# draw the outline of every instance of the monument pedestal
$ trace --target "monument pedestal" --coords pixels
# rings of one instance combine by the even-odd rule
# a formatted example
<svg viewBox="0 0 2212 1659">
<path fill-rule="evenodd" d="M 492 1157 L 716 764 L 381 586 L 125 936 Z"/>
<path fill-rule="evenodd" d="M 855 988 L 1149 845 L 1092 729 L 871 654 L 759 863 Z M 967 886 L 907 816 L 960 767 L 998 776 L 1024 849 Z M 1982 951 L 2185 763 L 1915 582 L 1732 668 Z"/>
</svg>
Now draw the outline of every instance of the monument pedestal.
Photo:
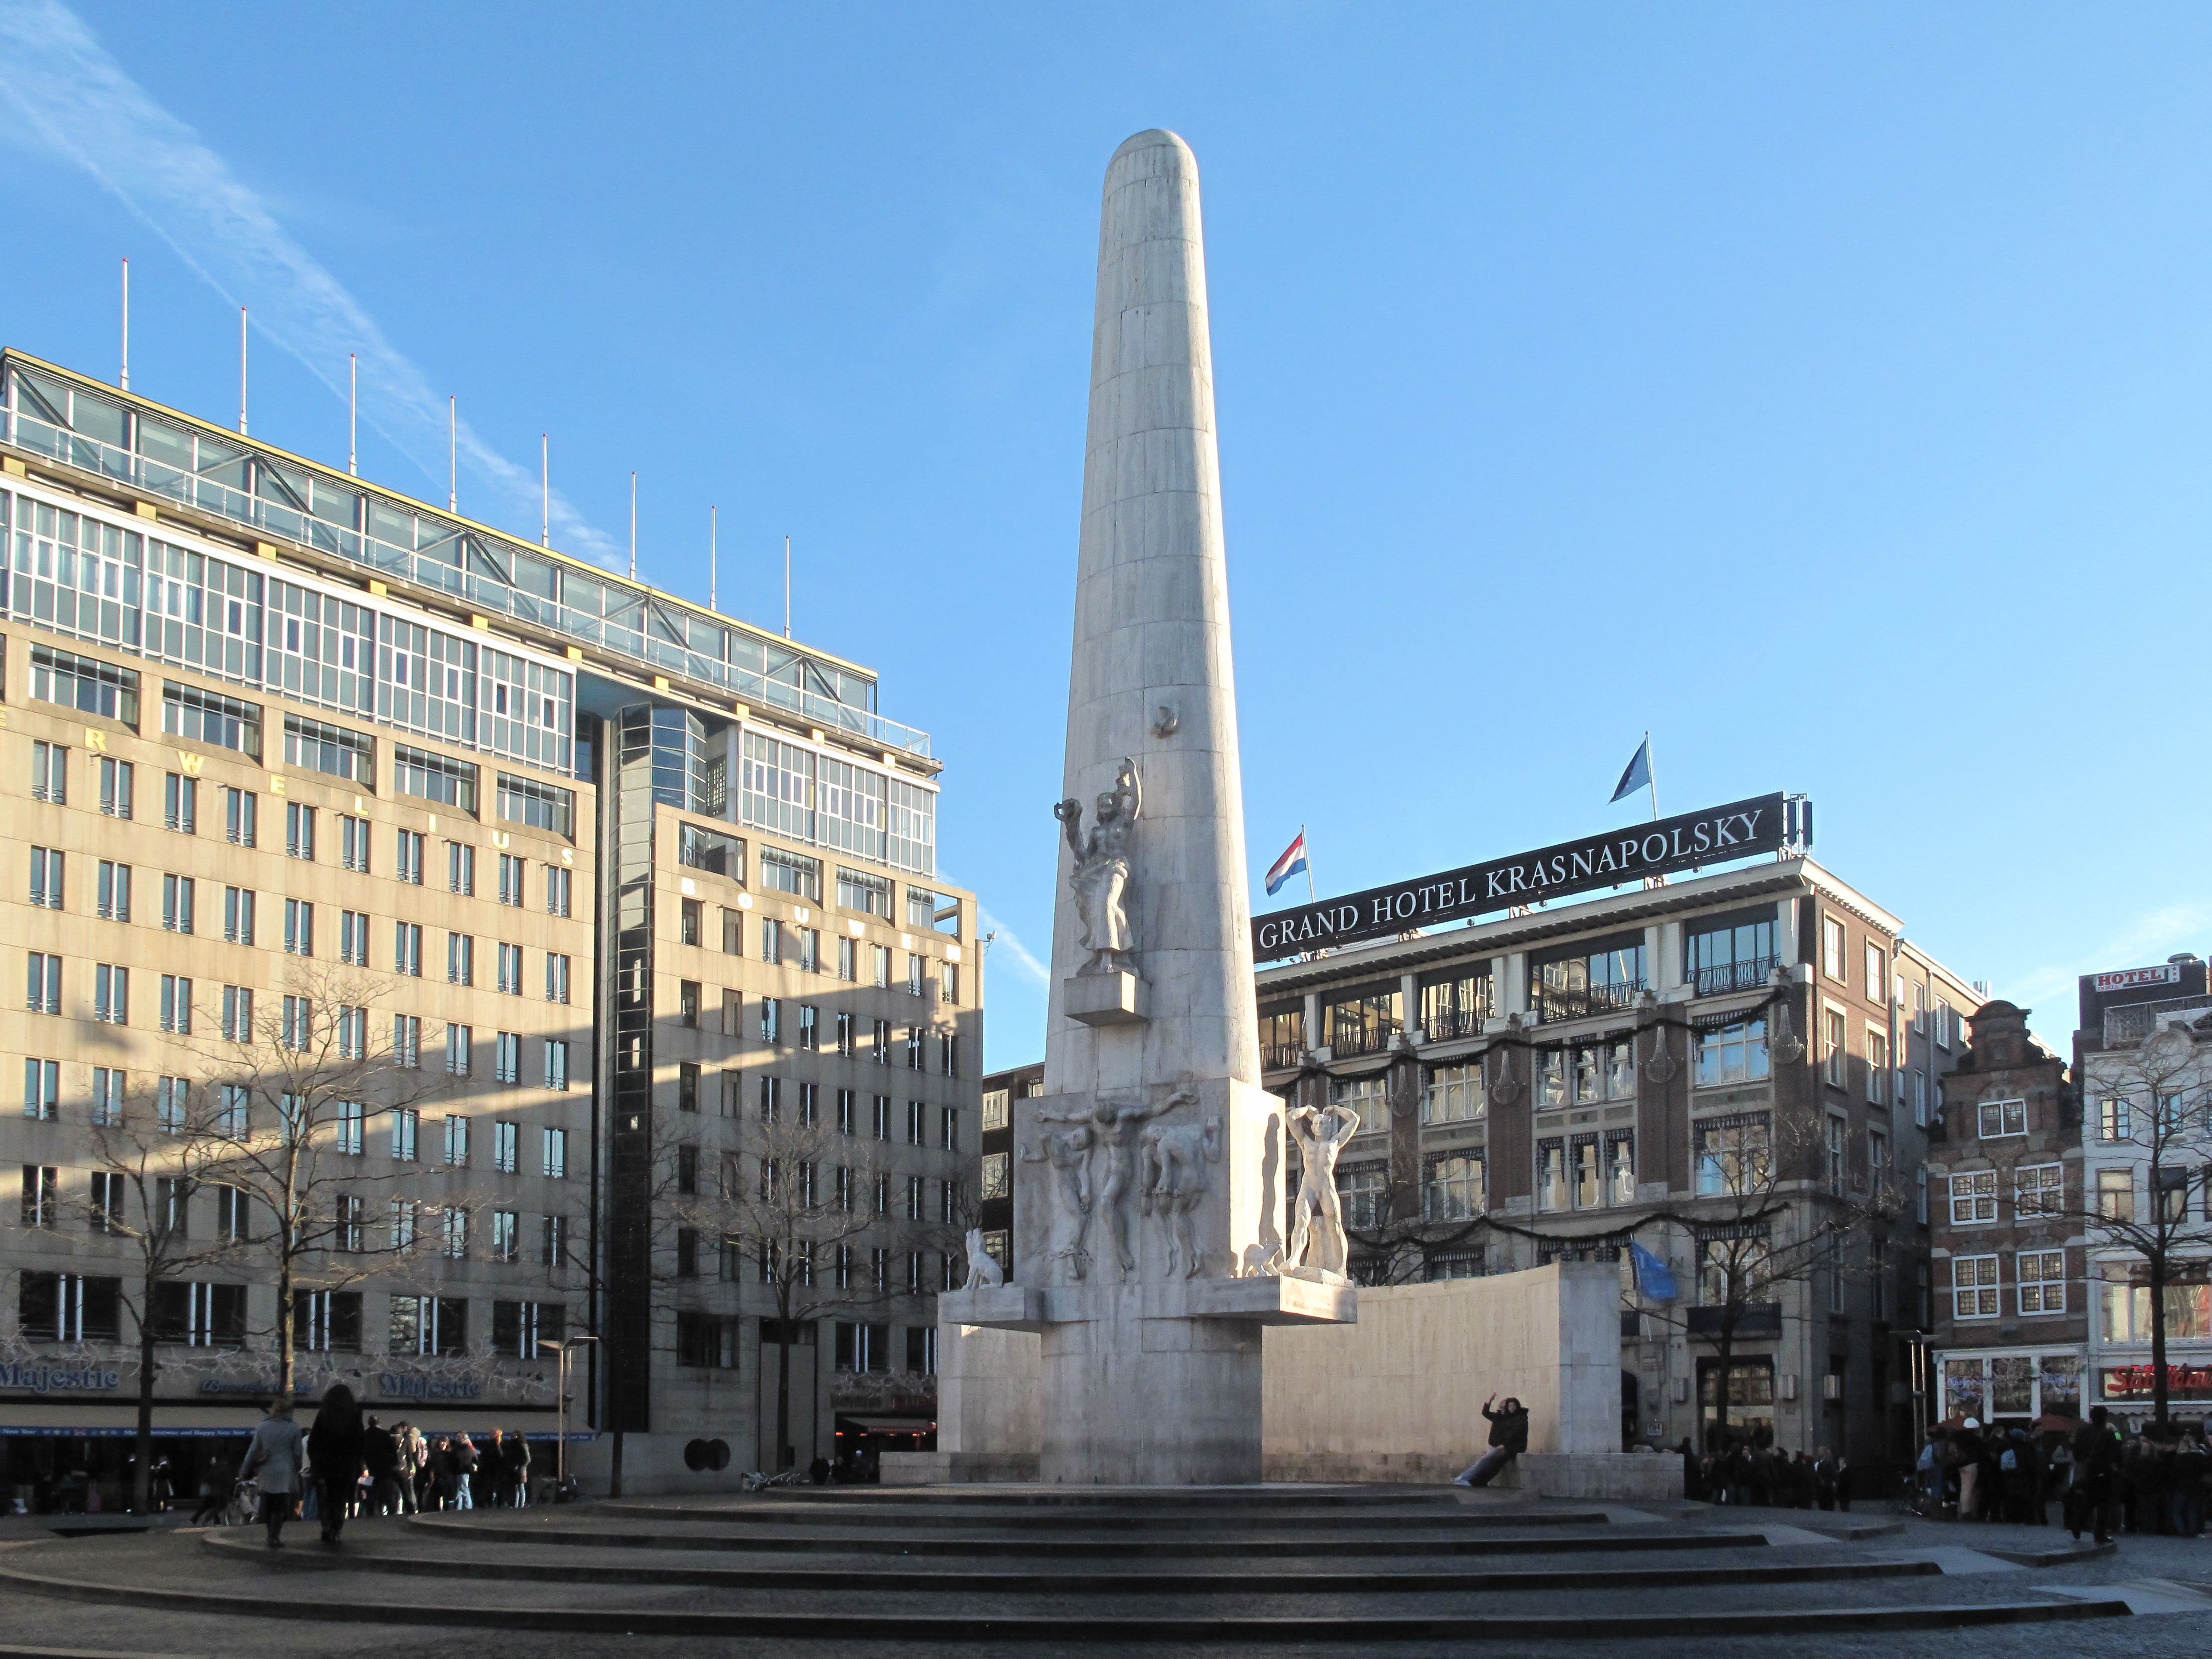
<svg viewBox="0 0 2212 1659">
<path fill-rule="evenodd" d="M 1149 1018 L 1148 985 L 1132 973 L 1120 972 L 1109 974 L 1077 975 L 1063 981 L 1063 1007 L 1068 1017 L 1094 1027 L 1139 1024 Z"/>
</svg>

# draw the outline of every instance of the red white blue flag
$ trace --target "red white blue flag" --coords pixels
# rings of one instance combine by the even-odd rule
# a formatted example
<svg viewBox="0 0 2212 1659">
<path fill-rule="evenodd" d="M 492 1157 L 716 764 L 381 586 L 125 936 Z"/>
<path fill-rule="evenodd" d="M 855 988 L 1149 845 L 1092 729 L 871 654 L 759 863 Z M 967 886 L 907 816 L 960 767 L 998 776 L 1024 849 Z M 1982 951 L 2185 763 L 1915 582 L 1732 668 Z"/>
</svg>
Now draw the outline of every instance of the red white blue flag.
<svg viewBox="0 0 2212 1659">
<path fill-rule="evenodd" d="M 1271 867 L 1266 878 L 1266 891 L 1271 897 L 1292 876 L 1308 870 L 1305 833 L 1302 830 Z"/>
</svg>

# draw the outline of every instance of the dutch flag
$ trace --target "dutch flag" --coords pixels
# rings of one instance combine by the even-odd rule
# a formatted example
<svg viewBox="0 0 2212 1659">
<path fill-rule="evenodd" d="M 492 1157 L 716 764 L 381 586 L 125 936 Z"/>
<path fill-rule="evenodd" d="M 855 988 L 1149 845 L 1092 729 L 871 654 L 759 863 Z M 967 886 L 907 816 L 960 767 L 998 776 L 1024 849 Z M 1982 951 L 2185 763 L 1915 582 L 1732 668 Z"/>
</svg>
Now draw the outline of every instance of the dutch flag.
<svg viewBox="0 0 2212 1659">
<path fill-rule="evenodd" d="M 1271 897 L 1292 876 L 1308 870 L 1306 839 L 1303 830 L 1271 867 L 1266 878 L 1266 891 Z"/>
</svg>

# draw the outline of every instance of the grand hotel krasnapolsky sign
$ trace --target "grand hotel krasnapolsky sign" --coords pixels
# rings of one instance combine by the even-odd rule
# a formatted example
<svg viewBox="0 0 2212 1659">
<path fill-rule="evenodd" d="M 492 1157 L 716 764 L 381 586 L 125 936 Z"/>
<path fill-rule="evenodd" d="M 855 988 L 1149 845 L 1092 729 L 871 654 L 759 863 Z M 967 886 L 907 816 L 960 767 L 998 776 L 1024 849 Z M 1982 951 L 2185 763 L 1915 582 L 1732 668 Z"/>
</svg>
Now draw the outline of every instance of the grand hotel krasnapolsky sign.
<svg viewBox="0 0 2212 1659">
<path fill-rule="evenodd" d="M 1402 933 L 1409 930 L 1692 868 L 1778 851 L 1785 842 L 1785 796 L 1778 793 L 1352 894 L 1256 916 L 1252 922 L 1255 959 L 1263 961 Z"/>
</svg>

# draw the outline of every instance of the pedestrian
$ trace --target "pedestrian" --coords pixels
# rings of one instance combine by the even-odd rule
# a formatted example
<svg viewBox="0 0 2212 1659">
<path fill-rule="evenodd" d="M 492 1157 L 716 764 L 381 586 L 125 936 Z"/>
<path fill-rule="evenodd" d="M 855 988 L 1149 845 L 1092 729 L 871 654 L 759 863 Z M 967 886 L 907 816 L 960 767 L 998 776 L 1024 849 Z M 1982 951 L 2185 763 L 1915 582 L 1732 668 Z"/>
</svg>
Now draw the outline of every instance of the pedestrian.
<svg viewBox="0 0 2212 1659">
<path fill-rule="evenodd" d="M 474 1508 L 473 1478 L 478 1460 L 477 1450 L 468 1435 L 465 1431 L 456 1438 L 453 1450 L 453 1461 L 454 1474 L 455 1508 L 467 1511 Z"/>
<path fill-rule="evenodd" d="M 254 1431 L 240 1468 L 240 1479 L 257 1479 L 259 1489 L 259 1518 L 265 1527 L 267 1546 L 271 1548 L 282 1548 L 281 1531 L 298 1501 L 301 1481 L 302 1433 L 294 1419 L 292 1401 L 287 1396 L 267 1401 L 264 1419 Z"/>
<path fill-rule="evenodd" d="M 528 1507 L 530 1474 L 532 1458 L 526 1435 L 519 1431 L 509 1439 L 508 1470 L 514 1496 L 513 1500 L 515 1508 Z"/>
<path fill-rule="evenodd" d="M 396 1438 L 391 1431 L 383 1427 L 375 1416 L 369 1416 L 366 1421 L 363 1439 L 363 1464 L 370 1487 L 368 1503 L 370 1511 L 375 1515 L 398 1514 L 401 1503 L 398 1488 L 399 1456 Z"/>
<path fill-rule="evenodd" d="M 2171 1510 L 2175 1534 L 2191 1539 L 2202 1535 L 2206 1515 L 2205 1479 L 2212 1471 L 2212 1459 L 2199 1431 L 2185 1430 L 2175 1450 L 2172 1468 Z"/>
<path fill-rule="evenodd" d="M 492 1507 L 507 1507 L 511 1502 L 511 1471 L 510 1456 L 503 1429 L 493 1429 L 490 1443 L 483 1449 L 479 1463 L 479 1468 Z"/>
<path fill-rule="evenodd" d="M 358 1401 L 346 1384 L 334 1382 L 325 1391 L 306 1440 L 320 1527 L 321 1542 L 337 1545 L 347 1509 L 362 1468 L 364 1427 Z"/>
<path fill-rule="evenodd" d="M 2078 1541 L 2086 1521 L 2092 1528 L 2096 1543 L 2110 1543 L 2112 1515 L 2121 1464 L 2122 1450 L 2119 1436 L 2109 1425 L 2107 1407 L 2100 1404 L 2092 1407 L 2089 1422 L 2076 1431 L 2074 1450 L 2078 1500 L 2069 1517 L 2069 1531 Z"/>
<path fill-rule="evenodd" d="M 1979 1517 L 1978 1505 L 1982 1443 L 1979 1421 L 1974 1417 L 1966 1418 L 1960 1430 L 1953 1435 L 1951 1443 L 1958 1455 L 1959 1495 L 1956 1518 L 1962 1522 Z"/>
<path fill-rule="evenodd" d="M 1471 1487 L 1486 1486 L 1504 1467 L 1527 1449 L 1529 1413 L 1516 1397 L 1508 1396 L 1501 1409 L 1492 1410 L 1498 1398 L 1493 1392 L 1481 1409 L 1481 1415 L 1490 1422 L 1489 1449 L 1454 1480 L 1455 1485 Z"/>
<path fill-rule="evenodd" d="M 403 1422 L 395 1425 L 394 1432 L 399 1455 L 399 1480 L 403 1514 L 420 1513 L 420 1494 L 427 1449 L 422 1437 L 411 1423 Z"/>
<path fill-rule="evenodd" d="M 442 1510 L 453 1507 L 453 1463 L 449 1437 L 440 1436 L 431 1443 L 426 1455 L 426 1505 L 430 1509 Z"/>
<path fill-rule="evenodd" d="M 827 1458 L 818 1452 L 809 1466 L 809 1474 L 812 1485 L 822 1486 L 828 1484 L 830 1472 L 830 1465 Z"/>
</svg>

